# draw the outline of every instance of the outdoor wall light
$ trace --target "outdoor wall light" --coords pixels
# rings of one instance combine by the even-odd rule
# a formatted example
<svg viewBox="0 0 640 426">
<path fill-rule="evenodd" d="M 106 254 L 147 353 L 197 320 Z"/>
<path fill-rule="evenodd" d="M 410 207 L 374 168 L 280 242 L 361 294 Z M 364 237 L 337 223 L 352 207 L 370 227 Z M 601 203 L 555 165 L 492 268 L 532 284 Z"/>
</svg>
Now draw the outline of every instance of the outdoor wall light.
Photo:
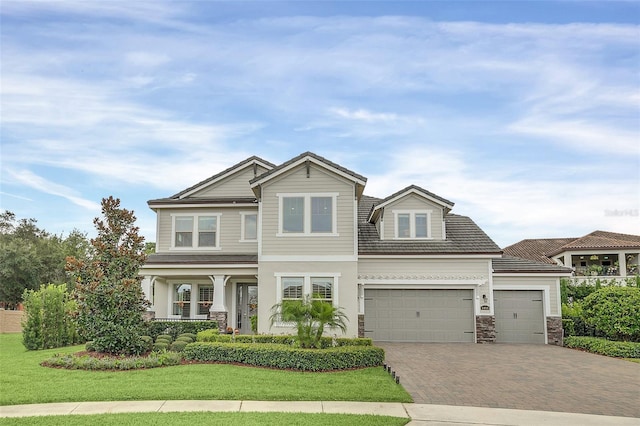
<svg viewBox="0 0 640 426">
<path fill-rule="evenodd" d="M 483 294 L 482 296 L 484 303 L 487 303 L 488 299 L 486 295 L 487 294 Z"/>
</svg>

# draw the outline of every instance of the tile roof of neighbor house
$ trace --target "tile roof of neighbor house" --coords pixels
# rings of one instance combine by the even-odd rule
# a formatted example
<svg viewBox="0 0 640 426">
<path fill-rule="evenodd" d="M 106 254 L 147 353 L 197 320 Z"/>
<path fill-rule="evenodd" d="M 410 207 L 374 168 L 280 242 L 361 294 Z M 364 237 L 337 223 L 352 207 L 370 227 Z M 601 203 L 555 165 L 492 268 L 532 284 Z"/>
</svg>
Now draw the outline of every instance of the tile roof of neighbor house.
<svg viewBox="0 0 640 426">
<path fill-rule="evenodd" d="M 582 237 L 576 238 L 531 239 L 526 239 L 504 248 L 504 253 L 508 255 L 552 264 L 556 263 L 550 258 L 565 251 L 580 250 L 623 249 L 640 249 L 640 236 L 627 234 L 615 233 L 604 231 L 595 231 Z"/>
<path fill-rule="evenodd" d="M 199 187 L 215 180 L 221 177 L 234 170 L 254 161 L 260 162 L 269 166 L 272 168 L 276 168 L 276 165 L 259 157 L 255 156 L 252 156 L 204 180 L 169 197 L 174 199 L 179 198 L 183 195 Z"/>
<path fill-rule="evenodd" d="M 250 180 L 250 184 L 263 179 L 283 169 L 305 157 L 309 156 L 327 165 L 355 178 L 364 182 L 366 182 L 367 178 L 344 167 L 332 162 L 329 160 L 312 152 L 307 151 L 291 159 L 256 177 Z"/>
<path fill-rule="evenodd" d="M 360 255 L 390 255 L 397 254 L 401 255 L 420 254 L 501 254 L 500 249 L 469 217 L 452 214 L 445 215 L 446 240 L 440 241 L 416 241 L 380 240 L 377 230 L 374 224 L 368 222 L 368 215 L 374 205 L 380 203 L 381 199 L 364 195 L 360 201 L 358 211 L 358 251 Z"/>
<path fill-rule="evenodd" d="M 258 258 L 257 254 L 253 255 L 233 254 L 216 254 L 212 255 L 208 254 L 150 254 L 147 258 L 146 265 L 187 264 L 205 264 L 209 265 L 226 264 L 258 264 Z"/>
<path fill-rule="evenodd" d="M 495 273 L 561 273 L 570 274 L 572 273 L 572 269 L 555 264 L 543 263 L 521 258 L 504 255 L 502 258 L 492 259 L 492 266 Z"/>
</svg>

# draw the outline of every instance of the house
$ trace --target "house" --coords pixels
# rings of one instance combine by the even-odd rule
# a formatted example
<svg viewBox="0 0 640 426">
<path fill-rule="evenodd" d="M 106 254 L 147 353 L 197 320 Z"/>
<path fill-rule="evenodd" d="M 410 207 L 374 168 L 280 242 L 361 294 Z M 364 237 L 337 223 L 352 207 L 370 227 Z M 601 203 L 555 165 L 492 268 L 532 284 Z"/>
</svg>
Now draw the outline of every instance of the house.
<svg viewBox="0 0 640 426">
<path fill-rule="evenodd" d="M 258 157 L 249 158 L 170 197 L 148 201 L 149 207 L 157 213 L 156 253 L 150 255 L 142 270 L 143 288 L 156 318 L 217 320 L 221 328 L 229 326 L 250 334 L 250 317 L 257 316 L 259 333 L 291 333 L 290 324 L 276 323 L 270 328 L 271 307 L 278 302 L 312 296 L 342 307 L 349 320 L 346 336 L 370 337 L 379 341 L 441 342 L 513 342 L 560 343 L 562 335 L 559 290 L 560 277 L 569 276 L 571 271 L 561 266 L 501 255 L 502 251 L 470 218 L 452 213 L 454 203 L 414 184 L 382 199 L 364 195 L 366 177 L 308 151 L 278 166 Z"/>
<path fill-rule="evenodd" d="M 505 254 L 549 264 L 556 264 L 571 267 L 574 272 L 573 282 L 578 283 L 596 281 L 625 283 L 627 279 L 638 276 L 639 270 L 640 236 L 602 231 L 599 230 L 578 238 L 526 239 L 509 246 L 504 249 Z"/>
</svg>

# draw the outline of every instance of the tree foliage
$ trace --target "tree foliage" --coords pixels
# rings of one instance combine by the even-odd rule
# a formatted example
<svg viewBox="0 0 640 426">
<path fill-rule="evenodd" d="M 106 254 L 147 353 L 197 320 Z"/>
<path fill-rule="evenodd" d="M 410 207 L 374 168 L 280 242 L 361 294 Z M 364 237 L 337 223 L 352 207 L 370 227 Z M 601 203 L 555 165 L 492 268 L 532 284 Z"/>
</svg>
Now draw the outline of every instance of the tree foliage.
<svg viewBox="0 0 640 426">
<path fill-rule="evenodd" d="M 610 339 L 624 341 L 640 341 L 640 288 L 630 287 L 616 287 L 610 286 L 596 291 L 585 298 L 582 303 L 582 316 L 588 324 L 595 326 L 597 330 L 603 333 Z"/>
<path fill-rule="evenodd" d="M 270 318 L 271 326 L 277 322 L 289 322 L 293 323 L 296 330 L 296 339 L 301 348 L 320 348 L 320 340 L 326 327 L 335 328 L 339 329 L 344 333 L 346 330 L 346 322 L 348 319 L 342 308 L 334 307 L 332 303 L 307 297 L 302 300 L 286 300 L 277 304 L 272 307 L 272 314 Z"/>
<path fill-rule="evenodd" d="M 15 308 L 22 300 L 22 296 L 25 290 L 35 290 L 45 283 L 66 283 L 65 264 L 65 256 L 73 256 L 80 259 L 85 259 L 89 252 L 89 244 L 86 235 L 75 229 L 66 237 L 51 234 L 39 228 L 35 219 L 17 219 L 15 214 L 9 211 L 5 211 L 0 214 L 0 283 L 0 301 L 6 308 Z"/>
<path fill-rule="evenodd" d="M 138 234 L 139 228 L 135 226 L 135 217 L 133 212 L 120 207 L 120 200 L 110 197 L 102 200 L 102 219 L 96 217 L 94 224 L 97 230 L 97 237 L 91 240 L 93 251 L 90 261 L 84 261 L 71 257 L 67 258 L 67 269 L 72 275 L 76 284 L 76 298 L 78 305 L 78 324 L 81 331 L 86 338 L 93 341 L 93 347 L 100 352 L 116 354 L 139 354 L 146 348 L 140 337 L 143 333 L 143 315 L 148 305 L 141 288 L 141 278 L 138 273 L 146 258 L 144 251 L 144 238 Z"/>
</svg>

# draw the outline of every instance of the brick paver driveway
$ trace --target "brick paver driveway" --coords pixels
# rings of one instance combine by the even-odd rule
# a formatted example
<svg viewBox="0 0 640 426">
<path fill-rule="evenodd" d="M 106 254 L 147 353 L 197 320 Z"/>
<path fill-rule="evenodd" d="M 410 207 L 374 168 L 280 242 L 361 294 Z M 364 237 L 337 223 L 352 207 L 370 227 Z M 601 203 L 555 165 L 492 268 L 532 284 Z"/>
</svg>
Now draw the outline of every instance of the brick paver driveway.
<svg viewBox="0 0 640 426">
<path fill-rule="evenodd" d="M 386 350 L 386 361 L 400 377 L 401 383 L 414 399 L 414 403 L 487 407 L 570 412 L 619 416 L 640 417 L 640 364 L 549 345 L 471 344 L 375 343 Z"/>
</svg>

